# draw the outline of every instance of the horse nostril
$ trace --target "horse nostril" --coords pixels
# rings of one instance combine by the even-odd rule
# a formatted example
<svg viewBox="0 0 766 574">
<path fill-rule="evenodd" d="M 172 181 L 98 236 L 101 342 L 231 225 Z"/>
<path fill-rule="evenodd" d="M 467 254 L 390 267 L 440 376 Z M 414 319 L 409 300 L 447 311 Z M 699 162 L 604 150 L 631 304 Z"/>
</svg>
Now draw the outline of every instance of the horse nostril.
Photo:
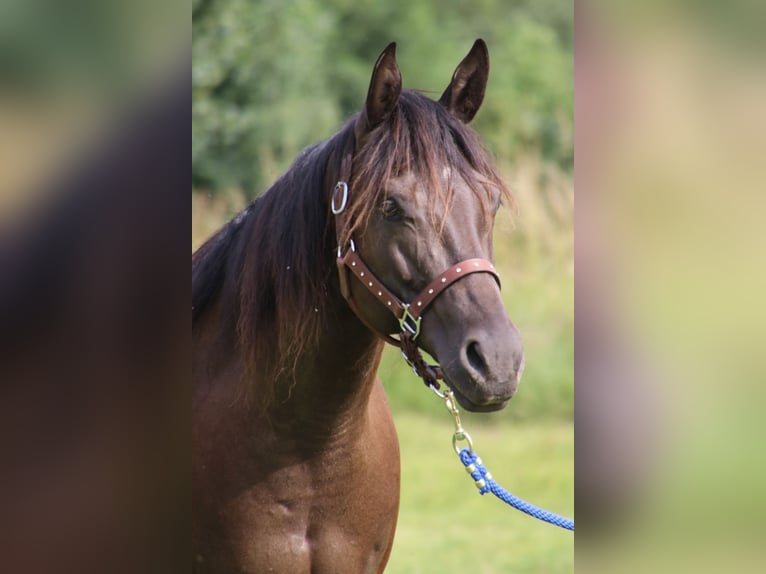
<svg viewBox="0 0 766 574">
<path fill-rule="evenodd" d="M 480 350 L 479 343 L 475 341 L 473 341 L 467 345 L 466 352 L 466 356 L 471 367 L 477 372 L 483 376 L 486 375 L 487 369 L 487 364 Z"/>
</svg>

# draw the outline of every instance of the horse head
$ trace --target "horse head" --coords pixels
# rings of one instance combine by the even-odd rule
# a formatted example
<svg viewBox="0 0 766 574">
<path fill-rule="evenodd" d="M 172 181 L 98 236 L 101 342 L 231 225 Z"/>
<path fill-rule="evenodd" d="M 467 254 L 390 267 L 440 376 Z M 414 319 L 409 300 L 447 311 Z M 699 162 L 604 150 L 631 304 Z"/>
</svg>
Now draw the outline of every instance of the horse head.
<svg viewBox="0 0 766 574">
<path fill-rule="evenodd" d="M 495 215 L 504 197 L 510 198 L 508 190 L 491 165 L 474 131 L 467 127 L 483 101 L 490 67 L 486 44 L 479 39 L 458 67 L 438 102 L 415 92 L 402 90 L 401 75 L 395 57 L 395 43 L 388 46 L 378 58 L 373 71 L 366 102 L 354 125 L 355 150 L 350 178 L 347 222 L 339 236 L 343 245 L 350 244 L 371 273 L 369 286 L 363 276 L 349 283 L 349 296 L 359 317 L 373 329 L 383 334 L 400 333 L 403 325 L 388 307 L 383 288 L 414 308 L 436 279 L 450 269 L 450 283 L 433 298 L 417 320 L 417 344 L 440 363 L 444 378 L 461 405 L 468 410 L 485 412 L 502 409 L 516 392 L 524 365 L 521 336 L 507 315 L 492 262 L 493 254 L 493 230 Z M 459 263 L 467 261 L 478 268 L 466 273 Z M 334 203 L 347 200 L 333 196 Z"/>
</svg>

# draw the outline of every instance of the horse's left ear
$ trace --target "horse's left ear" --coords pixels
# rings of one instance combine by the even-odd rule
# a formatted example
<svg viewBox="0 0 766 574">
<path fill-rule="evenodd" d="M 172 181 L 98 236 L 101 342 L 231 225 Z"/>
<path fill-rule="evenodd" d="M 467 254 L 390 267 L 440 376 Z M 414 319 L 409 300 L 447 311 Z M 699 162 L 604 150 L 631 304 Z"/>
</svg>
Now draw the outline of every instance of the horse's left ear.
<svg viewBox="0 0 766 574">
<path fill-rule="evenodd" d="M 402 83 L 401 74 L 396 59 L 396 43 L 392 41 L 381 54 L 375 64 L 371 79 L 365 106 L 356 126 L 356 134 L 358 142 L 365 134 L 387 119 L 396 107 L 402 90 Z"/>
<path fill-rule="evenodd" d="M 481 105 L 484 98 L 489 72 L 489 57 L 487 45 L 482 39 L 477 39 L 467 56 L 463 59 L 454 72 L 451 82 L 442 95 L 439 101 L 446 108 L 457 118 L 468 124 L 473 118 Z"/>
</svg>

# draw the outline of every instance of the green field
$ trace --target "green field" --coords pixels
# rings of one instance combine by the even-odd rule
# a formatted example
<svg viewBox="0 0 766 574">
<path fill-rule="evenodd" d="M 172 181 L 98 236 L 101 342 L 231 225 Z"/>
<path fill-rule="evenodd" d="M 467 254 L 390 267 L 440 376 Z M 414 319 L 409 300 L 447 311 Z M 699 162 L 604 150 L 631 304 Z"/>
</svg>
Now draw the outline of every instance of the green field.
<svg viewBox="0 0 766 574">
<path fill-rule="evenodd" d="M 523 573 L 569 573 L 573 571 L 573 533 L 547 524 L 510 508 L 490 494 L 481 497 L 452 449 L 450 438 L 452 430 L 451 418 L 438 399 L 434 396 L 433 415 L 417 415 L 410 412 L 395 413 L 402 455 L 402 496 L 398 528 L 387 574 L 425 574 L 470 572 L 478 574 Z M 498 482 L 516 495 L 547 509 L 569 517 L 573 516 L 573 436 L 571 422 L 528 423 L 498 422 L 483 425 L 473 416 L 465 423 L 484 462 Z"/>
</svg>

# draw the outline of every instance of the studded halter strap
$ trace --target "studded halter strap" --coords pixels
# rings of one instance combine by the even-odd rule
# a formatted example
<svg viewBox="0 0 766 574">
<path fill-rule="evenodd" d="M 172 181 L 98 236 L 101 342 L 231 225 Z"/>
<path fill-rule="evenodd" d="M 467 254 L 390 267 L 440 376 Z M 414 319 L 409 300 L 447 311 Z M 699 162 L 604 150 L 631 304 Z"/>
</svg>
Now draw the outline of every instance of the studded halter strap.
<svg viewBox="0 0 766 574">
<path fill-rule="evenodd" d="M 352 237 L 344 246 L 342 235 L 346 224 L 345 217 L 349 199 L 349 184 L 353 152 L 345 153 L 341 162 L 340 179 L 334 187 L 331 198 L 331 210 L 335 218 L 336 235 L 338 243 L 336 264 L 338 269 L 341 293 L 357 317 L 374 333 L 389 343 L 401 348 L 404 358 L 426 385 L 439 389 L 438 379 L 444 378 L 440 367 L 427 364 L 423 358 L 416 341 L 420 334 L 422 315 L 434 300 L 451 285 L 468 275 L 481 272 L 491 274 L 500 286 L 500 279 L 492 263 L 484 259 L 474 258 L 458 262 L 433 279 L 410 303 L 405 303 L 382 283 L 361 259 Z M 357 280 L 394 315 L 399 324 L 400 330 L 398 339 L 387 333 L 382 333 L 369 322 L 360 311 L 353 298 L 351 288 L 352 277 Z"/>
</svg>

